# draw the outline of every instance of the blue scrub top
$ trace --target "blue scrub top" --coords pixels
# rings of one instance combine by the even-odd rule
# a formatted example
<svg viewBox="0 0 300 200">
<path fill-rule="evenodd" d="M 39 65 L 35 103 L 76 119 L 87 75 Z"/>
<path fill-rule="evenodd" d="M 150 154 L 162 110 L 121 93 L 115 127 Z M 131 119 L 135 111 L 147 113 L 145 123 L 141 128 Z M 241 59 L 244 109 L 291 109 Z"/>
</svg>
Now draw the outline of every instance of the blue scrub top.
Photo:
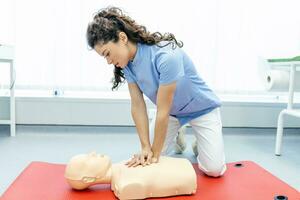
<svg viewBox="0 0 300 200">
<path fill-rule="evenodd" d="M 191 120 L 209 112 L 217 107 L 221 106 L 221 101 L 205 83 L 197 72 L 193 63 L 186 53 L 180 47 L 172 48 L 172 43 L 162 48 L 156 45 L 149 45 L 137 43 L 137 51 L 133 61 L 129 61 L 127 65 L 123 70 L 125 78 L 128 83 L 136 83 L 144 94 L 156 105 L 157 95 L 159 85 L 164 85 L 172 83 L 176 81 L 176 89 L 174 95 L 172 106 L 170 111 L 170 115 L 175 117 L 180 121 L 181 126 L 187 123 Z M 161 46 L 167 43 L 165 41 L 158 43 Z"/>
</svg>

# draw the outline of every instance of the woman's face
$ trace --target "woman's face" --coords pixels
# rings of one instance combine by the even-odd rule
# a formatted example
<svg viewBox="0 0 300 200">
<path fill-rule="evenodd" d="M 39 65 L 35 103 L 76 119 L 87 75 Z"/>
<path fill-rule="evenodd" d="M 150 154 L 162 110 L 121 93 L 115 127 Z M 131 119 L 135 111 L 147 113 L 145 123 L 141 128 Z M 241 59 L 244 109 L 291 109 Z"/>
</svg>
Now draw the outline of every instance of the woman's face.
<svg viewBox="0 0 300 200">
<path fill-rule="evenodd" d="M 135 56 L 133 55 L 132 54 L 132 46 L 127 44 L 129 44 L 129 42 L 127 36 L 124 32 L 120 32 L 119 34 L 119 38 L 118 42 L 115 43 L 110 41 L 108 43 L 104 44 L 97 43 L 94 48 L 97 53 L 101 56 L 105 57 L 107 61 L 108 64 L 112 64 L 120 68 L 125 68 L 129 61 L 130 60 Z"/>
</svg>

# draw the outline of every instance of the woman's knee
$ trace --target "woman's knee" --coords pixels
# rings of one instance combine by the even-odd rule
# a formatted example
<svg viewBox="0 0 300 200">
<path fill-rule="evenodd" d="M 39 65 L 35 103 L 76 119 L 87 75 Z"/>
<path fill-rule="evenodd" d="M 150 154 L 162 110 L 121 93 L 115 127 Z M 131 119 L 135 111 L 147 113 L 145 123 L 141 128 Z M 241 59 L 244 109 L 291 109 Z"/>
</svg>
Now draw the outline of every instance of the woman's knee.
<svg viewBox="0 0 300 200">
<path fill-rule="evenodd" d="M 172 154 L 173 153 L 174 153 L 175 146 L 175 142 L 165 142 L 165 143 L 162 150 L 160 155 L 163 156 L 168 156 Z"/>
<path fill-rule="evenodd" d="M 225 162 L 224 164 L 214 165 L 210 165 L 204 166 L 200 164 L 198 164 L 199 169 L 205 173 L 205 174 L 209 176 L 216 177 L 222 176 L 225 172 L 227 168 Z"/>
</svg>

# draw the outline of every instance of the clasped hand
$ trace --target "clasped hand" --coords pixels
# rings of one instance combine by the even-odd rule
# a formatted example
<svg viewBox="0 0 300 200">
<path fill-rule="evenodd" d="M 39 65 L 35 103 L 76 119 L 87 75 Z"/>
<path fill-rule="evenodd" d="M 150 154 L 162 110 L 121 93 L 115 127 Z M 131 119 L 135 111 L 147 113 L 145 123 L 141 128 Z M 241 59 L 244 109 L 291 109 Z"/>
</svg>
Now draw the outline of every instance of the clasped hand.
<svg viewBox="0 0 300 200">
<path fill-rule="evenodd" d="M 128 167 L 135 167 L 139 165 L 145 166 L 146 165 L 150 165 L 152 163 L 157 163 L 159 159 L 159 156 L 153 154 L 152 149 L 149 147 L 145 147 L 144 149 L 143 147 L 141 153 L 135 154 L 134 154 L 130 160 L 125 163 Z"/>
</svg>

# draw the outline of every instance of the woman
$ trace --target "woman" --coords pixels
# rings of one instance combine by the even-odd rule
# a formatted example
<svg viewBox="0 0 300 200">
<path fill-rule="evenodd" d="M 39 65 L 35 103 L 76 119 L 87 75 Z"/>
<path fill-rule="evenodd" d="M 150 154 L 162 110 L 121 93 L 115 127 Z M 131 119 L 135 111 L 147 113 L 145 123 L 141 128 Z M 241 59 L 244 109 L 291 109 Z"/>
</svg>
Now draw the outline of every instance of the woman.
<svg viewBox="0 0 300 200">
<path fill-rule="evenodd" d="M 123 13 L 121 9 L 114 7 L 109 7 L 99 11 L 94 17 L 92 22 L 88 24 L 87 33 L 87 37 L 88 45 L 107 60 L 107 64 L 114 64 L 114 76 L 112 89 L 116 89 L 121 82 L 127 81 L 131 99 L 131 111 L 137 130 L 141 144 L 141 153 L 135 154 L 127 164 L 129 167 L 133 166 L 150 164 L 153 162 L 158 162 L 160 155 L 166 155 L 172 152 L 176 143 L 176 138 L 179 128 L 188 122 L 191 126 L 196 139 L 196 144 L 198 153 L 197 158 L 199 169 L 208 175 L 216 177 L 223 175 L 226 170 L 222 133 L 222 124 L 220 114 L 220 109 L 221 103 L 218 98 L 197 73 L 194 64 L 188 56 L 181 48 L 184 43 L 178 42 L 173 34 L 149 33 L 145 27 L 138 24 L 128 16 Z M 156 116 L 150 125 L 150 132 L 149 129 L 148 118 L 143 93 L 157 106 Z"/>
</svg>

